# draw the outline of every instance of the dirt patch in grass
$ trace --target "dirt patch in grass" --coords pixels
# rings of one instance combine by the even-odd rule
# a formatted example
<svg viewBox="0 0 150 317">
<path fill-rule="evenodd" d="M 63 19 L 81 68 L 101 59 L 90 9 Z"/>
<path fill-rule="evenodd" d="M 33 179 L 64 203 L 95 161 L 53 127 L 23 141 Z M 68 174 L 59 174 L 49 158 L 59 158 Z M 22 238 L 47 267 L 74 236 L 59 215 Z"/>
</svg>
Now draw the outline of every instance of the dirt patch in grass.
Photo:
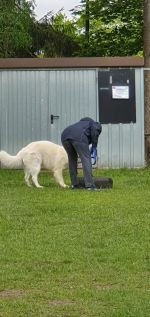
<svg viewBox="0 0 150 317">
<path fill-rule="evenodd" d="M 74 303 L 74 301 L 68 300 L 58 300 L 54 299 L 56 300 L 50 300 L 48 301 L 48 305 L 52 306 L 53 304 L 54 306 L 61 305 L 73 305 Z"/>
<path fill-rule="evenodd" d="M 100 284 L 96 284 L 96 288 L 99 289 L 105 290 L 115 288 L 117 288 L 117 284 L 102 284 L 104 285 Z"/>
<path fill-rule="evenodd" d="M 0 299 L 3 298 L 16 298 L 21 297 L 25 295 L 25 291 L 20 289 L 21 290 L 17 289 L 18 290 L 14 289 L 8 289 L 4 290 L 1 290 L 0 293 Z"/>
</svg>

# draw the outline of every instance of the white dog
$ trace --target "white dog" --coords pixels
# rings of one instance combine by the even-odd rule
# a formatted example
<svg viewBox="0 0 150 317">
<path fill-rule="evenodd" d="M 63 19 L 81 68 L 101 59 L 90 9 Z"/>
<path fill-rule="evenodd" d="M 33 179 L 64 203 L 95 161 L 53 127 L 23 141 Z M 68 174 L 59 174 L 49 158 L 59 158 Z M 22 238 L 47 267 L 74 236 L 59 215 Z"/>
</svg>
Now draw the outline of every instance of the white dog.
<svg viewBox="0 0 150 317">
<path fill-rule="evenodd" d="M 28 186 L 32 186 L 31 185 L 29 180 L 31 175 L 33 184 L 38 188 L 42 188 L 41 187 L 38 182 L 38 175 L 41 169 L 41 168 L 52 171 L 56 180 L 59 184 L 61 186 L 65 188 L 68 186 L 64 183 L 63 174 L 63 170 L 67 167 L 68 163 L 68 157 L 64 147 L 49 141 L 37 141 L 29 144 L 18 152 L 16 156 L 13 156 L 4 151 L 0 151 L 0 161 L 1 165 L 7 168 L 12 169 L 18 169 L 23 168 L 25 173 L 25 182 Z"/>
</svg>

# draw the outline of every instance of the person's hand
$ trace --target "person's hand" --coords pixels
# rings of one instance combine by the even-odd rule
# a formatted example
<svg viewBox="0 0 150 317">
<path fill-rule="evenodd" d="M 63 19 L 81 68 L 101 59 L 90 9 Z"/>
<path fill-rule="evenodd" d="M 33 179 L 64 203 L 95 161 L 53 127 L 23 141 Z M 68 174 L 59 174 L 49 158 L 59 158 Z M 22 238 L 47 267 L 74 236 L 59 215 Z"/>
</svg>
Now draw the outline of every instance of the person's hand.
<svg viewBox="0 0 150 317">
<path fill-rule="evenodd" d="M 96 164 L 97 156 L 97 149 L 96 148 L 92 146 L 90 150 L 91 160 L 92 161 L 92 165 L 95 165 Z"/>
</svg>

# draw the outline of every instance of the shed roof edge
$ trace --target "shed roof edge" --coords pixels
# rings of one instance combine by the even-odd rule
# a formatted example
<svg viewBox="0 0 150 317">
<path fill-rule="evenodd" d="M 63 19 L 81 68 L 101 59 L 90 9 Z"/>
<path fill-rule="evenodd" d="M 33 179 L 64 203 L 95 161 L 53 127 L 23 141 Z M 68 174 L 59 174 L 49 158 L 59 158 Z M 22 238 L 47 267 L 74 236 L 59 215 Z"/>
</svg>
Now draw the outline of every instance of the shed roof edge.
<svg viewBox="0 0 150 317">
<path fill-rule="evenodd" d="M 128 57 L 73 57 L 51 58 L 4 58 L 6 59 L 0 58 L 0 69 L 11 68 L 9 69 L 22 68 L 83 68 L 116 67 L 144 67 L 144 58 L 142 57 L 126 56 Z"/>
</svg>

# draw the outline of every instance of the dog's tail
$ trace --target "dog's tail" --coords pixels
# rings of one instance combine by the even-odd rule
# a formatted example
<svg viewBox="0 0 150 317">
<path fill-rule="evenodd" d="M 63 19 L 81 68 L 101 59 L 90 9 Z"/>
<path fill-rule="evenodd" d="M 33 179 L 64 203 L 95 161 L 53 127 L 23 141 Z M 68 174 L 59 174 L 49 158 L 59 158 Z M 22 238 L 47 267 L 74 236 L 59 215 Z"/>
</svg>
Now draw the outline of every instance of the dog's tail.
<svg viewBox="0 0 150 317">
<path fill-rule="evenodd" d="M 19 153 L 15 156 L 13 156 L 4 151 L 0 151 L 0 165 L 3 167 L 10 169 L 19 169 L 23 167 L 23 164 L 22 159 L 19 154 Z"/>
</svg>

